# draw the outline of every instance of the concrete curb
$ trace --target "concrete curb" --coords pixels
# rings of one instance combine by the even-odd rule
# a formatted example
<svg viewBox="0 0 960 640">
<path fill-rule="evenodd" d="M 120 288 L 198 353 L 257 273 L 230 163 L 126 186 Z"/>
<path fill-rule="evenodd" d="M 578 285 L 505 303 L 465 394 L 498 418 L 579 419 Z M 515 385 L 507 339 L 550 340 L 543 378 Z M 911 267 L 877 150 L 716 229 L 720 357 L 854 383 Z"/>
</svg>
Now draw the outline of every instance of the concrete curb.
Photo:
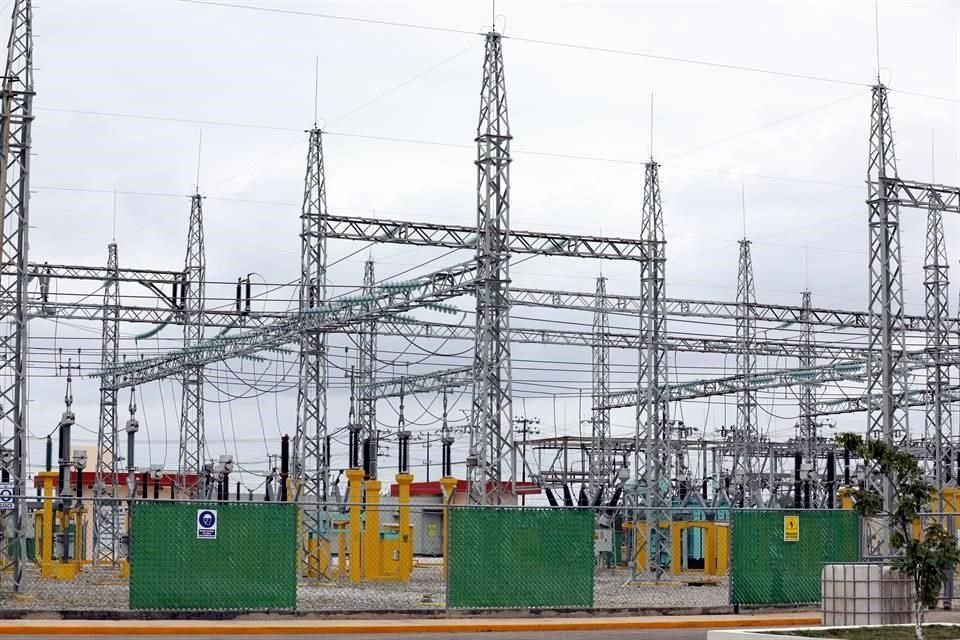
<svg viewBox="0 0 960 640">
<path fill-rule="evenodd" d="M 485 619 L 512 618 L 633 617 L 731 615 L 741 613 L 751 615 L 812 614 L 820 608 L 807 608 L 791 605 L 752 607 L 740 607 L 740 611 L 733 605 L 700 607 L 607 607 L 573 608 L 423 609 L 400 610 L 396 609 L 329 609 L 299 610 L 295 609 L 259 610 L 187 610 L 165 609 L 119 610 L 77 609 L 46 609 L 0 608 L 0 620 L 37 619 L 136 621 L 153 620 L 187 620 L 220 621 L 263 619 L 280 620 L 310 620 L 323 619 L 356 620 L 457 619 L 481 617 Z"/>
<path fill-rule="evenodd" d="M 590 631 L 614 630 L 703 629 L 758 627 L 794 627 L 820 624 L 820 616 L 807 614 L 781 614 L 783 615 L 683 616 L 636 618 L 499 619 L 361 620 L 342 621 L 318 620 L 313 622 L 272 620 L 217 622 L 199 621 L 99 621 L 25 620 L 0 622 L 0 635 L 121 636 L 150 635 L 279 635 L 390 634 L 473 632 Z"/>
</svg>

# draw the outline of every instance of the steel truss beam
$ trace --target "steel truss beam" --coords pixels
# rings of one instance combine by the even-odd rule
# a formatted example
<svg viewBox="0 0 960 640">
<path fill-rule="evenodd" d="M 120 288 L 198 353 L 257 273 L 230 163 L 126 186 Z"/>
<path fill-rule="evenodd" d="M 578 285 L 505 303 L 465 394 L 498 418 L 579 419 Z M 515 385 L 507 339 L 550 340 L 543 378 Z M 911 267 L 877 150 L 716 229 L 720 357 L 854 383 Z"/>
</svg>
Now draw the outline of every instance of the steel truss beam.
<svg viewBox="0 0 960 640">
<path fill-rule="evenodd" d="M 477 228 L 465 225 L 438 224 L 347 216 L 329 216 L 325 228 L 327 237 L 332 238 L 367 242 L 386 243 L 468 250 L 477 250 Z M 510 230 L 505 240 L 509 253 L 635 261 L 643 261 L 646 253 L 643 242 L 634 239 Z"/>
<path fill-rule="evenodd" d="M 960 187 L 951 186 L 901 179 L 896 176 L 896 168 L 894 163 L 893 168 L 893 176 L 882 173 L 870 176 L 884 185 L 886 194 L 890 201 L 903 206 L 920 209 L 935 210 L 952 213 L 960 213 Z M 892 133 L 889 137 L 891 158 L 892 156 Z M 885 95 L 885 88 L 881 87 L 874 88 L 876 100 L 876 91 L 882 88 Z M 889 121 L 889 110 L 884 117 Z M 884 95 L 884 106 L 886 103 L 886 96 Z"/>
<path fill-rule="evenodd" d="M 785 325 L 813 325 L 854 329 L 867 329 L 868 312 L 820 308 L 805 309 L 801 306 L 773 305 L 754 302 L 745 306 L 736 302 L 667 298 L 666 303 L 667 316 L 695 317 L 736 320 L 741 317 L 739 309 L 747 308 L 747 316 L 758 322 L 767 322 Z M 591 312 L 594 307 L 594 294 L 582 292 L 558 291 L 524 288 L 511 288 L 511 305 L 569 309 Z M 642 297 L 607 293 L 609 313 L 639 314 Z M 926 326 L 926 317 L 921 315 L 905 315 L 903 327 L 907 331 L 924 331 Z M 953 318 L 948 321 L 951 331 L 960 331 L 960 320 Z"/>
<path fill-rule="evenodd" d="M 177 350 L 159 357 L 119 364 L 117 371 L 119 388 L 137 385 L 174 375 L 181 371 L 188 359 L 203 366 L 263 350 L 280 347 L 287 343 L 297 341 L 302 332 L 315 330 L 329 332 L 354 326 L 362 321 L 408 310 L 472 292 L 476 285 L 476 263 L 471 261 L 400 283 L 387 283 L 379 286 L 377 295 L 372 297 L 342 297 L 329 300 L 302 316 L 297 315 L 261 328 L 209 339 L 190 350 Z M 111 372 L 101 371 L 93 375 L 98 377 Z"/>
<path fill-rule="evenodd" d="M 399 377 L 374 382 L 369 384 L 366 388 L 371 400 L 390 398 L 413 394 L 437 392 L 445 389 L 468 386 L 474 383 L 472 366 L 467 366 L 420 374 Z M 359 387 L 357 391 L 362 391 L 363 387 Z"/>
<path fill-rule="evenodd" d="M 867 312 L 821 308 L 805 310 L 802 306 L 776 305 L 755 303 L 747 306 L 749 313 L 756 321 L 792 325 L 813 325 L 862 330 L 867 327 Z M 595 293 L 519 288 L 510 288 L 511 306 L 555 308 L 593 312 L 595 307 Z M 739 304 L 734 302 L 668 298 L 666 302 L 667 316 L 737 320 Z M 48 300 L 42 309 L 38 302 L 31 301 L 31 317 L 61 317 L 65 319 L 102 320 L 99 315 L 100 305 Z M 205 312 L 208 327 L 233 326 L 241 322 L 258 325 L 268 320 L 288 318 L 291 312 L 250 312 L 208 308 Z M 42 277 L 99 281 L 108 280 L 105 268 L 79 265 L 30 265 L 32 278 Z M 163 308 L 123 305 L 123 322 L 136 322 L 177 324 L 177 320 L 169 317 L 169 312 L 178 308 L 169 304 L 171 298 L 157 294 L 157 300 L 164 303 Z M 117 277 L 118 281 L 143 284 L 155 292 L 149 285 L 172 285 L 182 280 L 182 272 L 134 269 L 121 269 Z M 641 297 L 607 293 L 604 298 L 609 314 L 620 313 L 639 314 Z M 905 315 L 903 328 L 907 331 L 925 331 L 927 319 L 921 315 Z M 960 332 L 960 318 L 948 318 L 947 327 L 950 332 Z M 69 312 L 70 316 L 58 315 Z"/>
</svg>

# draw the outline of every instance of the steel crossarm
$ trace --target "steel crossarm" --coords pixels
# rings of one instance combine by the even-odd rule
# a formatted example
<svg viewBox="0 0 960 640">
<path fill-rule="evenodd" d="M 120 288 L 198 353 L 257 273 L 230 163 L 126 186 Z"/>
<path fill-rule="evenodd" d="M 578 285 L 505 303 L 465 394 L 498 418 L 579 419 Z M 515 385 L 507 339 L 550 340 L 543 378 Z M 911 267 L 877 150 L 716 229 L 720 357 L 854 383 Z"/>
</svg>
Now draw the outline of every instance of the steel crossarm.
<svg viewBox="0 0 960 640">
<path fill-rule="evenodd" d="M 749 376 L 738 375 L 721 378 L 693 380 L 669 385 L 671 399 L 686 400 L 735 393 L 744 389 L 755 390 L 805 384 L 821 384 L 846 380 L 862 380 L 866 370 L 866 362 L 862 360 L 841 362 L 828 365 L 803 369 L 785 369 L 756 373 Z M 603 407 L 618 408 L 635 406 L 638 395 L 637 389 L 611 393 Z M 920 369 L 931 366 L 927 352 L 906 352 L 904 358 L 907 370 Z M 960 355 L 954 352 L 944 357 L 943 362 L 957 363 L 960 359 Z M 864 408 L 869 408 L 865 401 Z"/>
<path fill-rule="evenodd" d="M 893 176 L 891 177 L 884 177 L 880 180 L 886 185 L 891 199 L 906 207 L 921 209 L 938 209 L 945 212 L 960 213 L 960 187 L 951 186 L 903 179 Z"/>
<path fill-rule="evenodd" d="M 751 317 L 757 321 L 781 323 L 785 325 L 798 324 L 809 324 L 841 328 L 863 329 L 867 327 L 867 312 L 822 308 L 812 308 L 806 311 L 800 306 L 753 303 L 747 306 Z M 595 294 L 586 292 L 559 291 L 527 288 L 511 288 L 511 305 L 516 306 L 558 308 L 592 312 L 596 309 Z M 669 298 L 666 302 L 667 315 L 734 320 L 738 318 L 738 304 L 734 302 Z M 641 297 L 606 293 L 610 313 L 639 313 Z M 904 328 L 909 331 L 921 331 L 925 329 L 926 318 L 920 315 L 905 315 Z M 960 320 L 953 318 L 950 324 L 953 331 L 960 330 Z"/>
<path fill-rule="evenodd" d="M 179 373 L 186 366 L 201 366 L 277 347 L 298 340 L 302 332 L 312 330 L 331 331 L 358 323 L 370 318 L 404 311 L 468 293 L 473 290 L 476 282 L 476 262 L 470 261 L 404 282 L 388 283 L 379 286 L 374 296 L 344 296 L 336 298 L 303 314 L 298 314 L 264 327 L 231 336 L 227 335 L 205 340 L 197 346 L 171 352 L 163 356 L 120 365 L 115 372 L 119 376 L 118 387 L 126 387 L 164 378 Z M 102 377 L 110 372 L 98 371 L 93 377 Z"/>
<path fill-rule="evenodd" d="M 323 218 L 324 232 L 327 238 L 383 243 L 388 243 L 470 250 L 476 250 L 478 236 L 476 226 L 427 223 L 348 216 L 330 216 Z M 635 239 L 536 232 L 511 229 L 509 233 L 508 245 L 509 253 L 635 261 L 646 260 L 646 243 Z"/>
<path fill-rule="evenodd" d="M 205 326 L 221 328 L 253 328 L 266 326 L 278 320 L 288 319 L 297 315 L 294 311 L 259 312 L 255 311 L 248 312 L 229 309 L 204 309 Z M 29 315 L 31 319 L 83 320 L 100 321 L 105 317 L 102 304 L 91 302 L 44 302 L 40 300 L 31 300 Z M 122 304 L 119 308 L 119 321 L 129 323 L 163 324 L 176 325 L 182 324 L 182 320 L 174 309 Z"/>
<path fill-rule="evenodd" d="M 448 388 L 453 388 L 467 386 L 473 383 L 473 367 L 459 367 L 419 374 L 397 377 L 386 380 L 377 381 L 361 388 L 367 389 L 371 398 L 378 399 L 397 397 L 410 394 L 436 392 Z"/>
<path fill-rule="evenodd" d="M 84 280 L 103 281 L 115 278 L 121 282 L 137 282 L 159 284 L 172 284 L 180 281 L 185 276 L 183 271 L 130 268 L 119 267 L 116 274 L 111 274 L 105 266 L 96 266 L 42 263 L 30 262 L 29 267 L 32 277 L 43 276 L 58 279 Z M 9 272 L 5 268 L 4 275 Z"/>
<path fill-rule="evenodd" d="M 846 398 L 823 400 L 814 405 L 814 414 L 819 415 L 830 415 L 861 412 L 875 409 L 880 406 L 880 397 L 876 394 L 869 396 L 864 395 Z M 925 389 L 910 390 L 906 395 L 905 406 L 912 407 L 923 407 L 931 401 L 933 395 Z M 942 389 L 943 403 L 954 403 L 960 401 L 960 386 L 953 386 Z"/>
</svg>

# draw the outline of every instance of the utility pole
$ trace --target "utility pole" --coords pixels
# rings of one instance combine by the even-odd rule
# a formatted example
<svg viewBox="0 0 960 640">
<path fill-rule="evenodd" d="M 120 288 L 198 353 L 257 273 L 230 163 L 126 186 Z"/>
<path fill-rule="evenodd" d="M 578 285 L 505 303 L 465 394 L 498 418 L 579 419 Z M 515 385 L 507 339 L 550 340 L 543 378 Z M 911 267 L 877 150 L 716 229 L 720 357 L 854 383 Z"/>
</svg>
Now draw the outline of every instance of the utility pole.
<svg viewBox="0 0 960 640">
<path fill-rule="evenodd" d="M 522 416 L 514 419 L 513 423 L 520 426 L 514 428 L 514 433 L 521 436 L 522 454 L 521 453 L 522 465 L 522 482 L 526 483 L 526 472 L 527 466 L 526 451 L 528 435 L 540 433 L 539 426 L 540 422 L 539 418 L 529 418 Z M 525 506 L 525 494 L 520 495 L 522 506 Z M 516 494 L 516 487 L 513 487 L 513 490 Z"/>
</svg>

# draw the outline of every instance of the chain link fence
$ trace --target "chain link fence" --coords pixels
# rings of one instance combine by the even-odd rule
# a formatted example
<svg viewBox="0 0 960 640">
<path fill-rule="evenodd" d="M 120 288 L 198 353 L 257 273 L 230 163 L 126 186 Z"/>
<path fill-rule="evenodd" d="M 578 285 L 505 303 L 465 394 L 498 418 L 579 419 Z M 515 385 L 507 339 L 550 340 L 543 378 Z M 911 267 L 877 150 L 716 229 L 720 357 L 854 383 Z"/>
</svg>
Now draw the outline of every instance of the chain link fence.
<svg viewBox="0 0 960 640">
<path fill-rule="evenodd" d="M 673 554 L 660 560 L 665 572 L 653 581 L 642 572 L 649 560 L 639 523 L 647 523 L 643 508 L 533 507 L 472 507 L 416 502 L 405 508 L 383 495 L 379 504 L 301 504 L 274 502 L 174 500 L 30 499 L 22 553 L 22 578 L 17 586 L 13 569 L 0 574 L 0 614 L 27 611 L 67 612 L 71 611 L 228 610 L 335 612 L 379 611 L 405 614 L 481 608 L 553 608 L 625 610 L 725 610 L 729 605 L 729 510 L 679 507 L 659 526 L 671 537 Z M 97 530 L 94 515 L 98 509 L 116 509 L 117 531 Z M 18 549 L 7 520 L 1 551 L 5 565 L 10 567 Z M 302 523 L 316 521 L 303 515 L 320 513 L 321 530 L 298 536 Z M 95 553 L 98 545 L 111 553 Z"/>
<path fill-rule="evenodd" d="M 824 565 L 855 562 L 860 560 L 860 530 L 858 517 L 853 511 L 833 510 L 799 510 L 793 511 L 735 510 L 731 519 L 732 542 L 731 549 L 730 603 L 741 605 L 814 604 L 821 602 L 821 573 Z"/>
</svg>

